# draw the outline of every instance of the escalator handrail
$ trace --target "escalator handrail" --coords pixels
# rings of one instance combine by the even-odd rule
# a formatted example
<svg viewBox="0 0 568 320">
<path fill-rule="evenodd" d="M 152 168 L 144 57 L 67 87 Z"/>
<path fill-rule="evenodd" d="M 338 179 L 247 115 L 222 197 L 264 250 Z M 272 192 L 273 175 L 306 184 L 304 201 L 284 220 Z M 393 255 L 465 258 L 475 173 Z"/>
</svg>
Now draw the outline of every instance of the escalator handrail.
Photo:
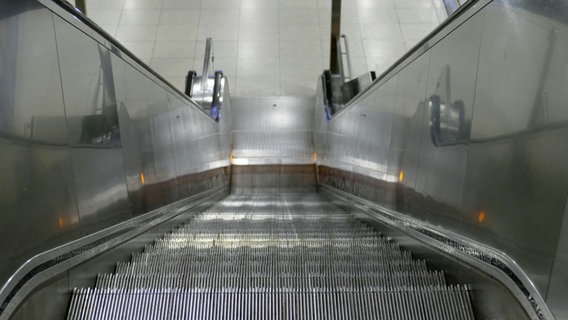
<svg viewBox="0 0 568 320">
<path fill-rule="evenodd" d="M 59 8 L 72 15 L 92 31 L 113 46 L 108 49 L 116 53 L 114 49 L 120 50 L 120 56 L 125 55 L 135 63 L 139 67 L 143 69 L 154 77 L 180 98 L 193 105 L 205 115 L 212 120 L 208 114 L 200 108 L 198 104 L 192 99 L 186 95 L 148 65 L 123 45 L 111 35 L 100 27 L 83 13 L 77 9 L 71 4 L 65 0 L 36 0 L 36 1 L 52 11 L 57 8 Z M 65 17 L 61 16 L 58 12 L 53 12 L 59 15 L 62 19 L 66 20 Z M 56 8 L 50 5 L 51 3 L 55 4 Z M 99 43 L 104 44 L 99 41 Z"/>
<path fill-rule="evenodd" d="M 358 103 L 360 99 L 366 96 L 389 79 L 414 59 L 420 56 L 428 50 L 434 44 L 432 40 L 439 41 L 455 29 L 451 27 L 461 19 L 468 18 L 468 15 L 471 16 L 482 9 L 485 5 L 489 4 L 492 0 L 469 0 L 458 8 L 458 9 L 426 36 L 383 72 L 368 86 L 362 90 L 354 97 L 339 111 L 335 114 L 330 121 L 332 121 L 340 116 L 347 110 Z"/>
</svg>

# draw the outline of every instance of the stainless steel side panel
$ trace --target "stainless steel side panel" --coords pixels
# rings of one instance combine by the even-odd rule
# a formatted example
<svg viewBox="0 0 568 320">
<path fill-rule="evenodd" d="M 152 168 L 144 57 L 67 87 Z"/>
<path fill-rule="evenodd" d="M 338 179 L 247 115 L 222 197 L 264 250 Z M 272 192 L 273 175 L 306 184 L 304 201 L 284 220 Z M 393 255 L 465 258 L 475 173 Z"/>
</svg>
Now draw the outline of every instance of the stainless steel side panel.
<svg viewBox="0 0 568 320">
<path fill-rule="evenodd" d="M 513 7 L 504 2 L 493 2 L 485 11 L 485 19 L 480 54 L 471 133 L 471 140 L 464 193 L 463 222 L 462 232 L 466 235 L 482 239 L 488 244 L 508 253 L 524 268 L 542 294 L 546 294 L 553 260 L 556 250 L 568 187 L 568 168 L 565 161 L 568 151 L 566 140 L 568 133 L 564 125 L 554 127 L 566 120 L 566 92 L 557 90 L 557 86 L 568 87 L 568 75 L 564 73 L 562 78 L 550 71 L 560 68 L 565 70 L 565 58 L 562 63 L 557 57 L 566 55 L 568 51 L 564 39 L 568 36 L 566 12 L 556 12 L 561 16 L 549 17 L 533 12 L 541 9 L 527 3 L 525 7 Z M 551 111 L 563 109 L 552 117 Z"/>
<path fill-rule="evenodd" d="M 312 164 L 314 160 L 313 126 L 314 122 L 314 97 L 275 97 L 273 98 L 237 98 L 232 100 L 233 146 L 232 150 L 233 164 L 238 165 L 253 164 L 257 165 L 270 164 Z"/>
<path fill-rule="evenodd" d="M 379 203 L 384 206 L 468 237 L 505 253 L 521 267 L 537 290 L 549 302 L 557 318 L 565 318 L 566 306 L 558 301 L 565 301 L 566 259 L 560 248 L 565 248 L 566 229 L 561 226 L 566 219 L 565 206 L 568 189 L 568 143 L 568 107 L 568 75 L 565 58 L 568 54 L 568 15 L 566 2 L 543 3 L 526 1 L 504 1 L 478 2 L 477 13 L 465 20 L 448 25 L 445 36 L 435 36 L 436 42 L 424 42 L 418 56 L 409 56 L 406 67 L 394 69 L 354 103 L 326 124 L 321 102 L 317 103 L 315 136 L 320 182 Z M 458 135 L 435 136 L 437 124 Z M 437 102 L 443 114 L 440 120 L 433 116 Z"/>
<path fill-rule="evenodd" d="M 66 232 L 69 226 L 79 221 L 71 157 L 65 120 L 65 115 L 52 14 L 40 9 L 38 5 L 24 1 L 20 7 L 3 1 L 0 5 L 0 46 L 2 50 L 0 56 L 0 250 L 0 282 L 4 283 L 17 267 L 31 256 L 57 244 L 52 235 Z"/>
<path fill-rule="evenodd" d="M 0 306 L 22 278 L 31 276 L 19 273 L 10 278 L 22 264 L 27 263 L 25 270 L 33 270 L 35 255 L 186 197 L 222 187 L 228 187 L 231 132 L 230 96 L 226 85 L 221 121 L 214 122 L 195 104 L 139 65 L 131 58 L 66 11 L 49 2 L 50 10 L 33 0 L 0 1 L 0 252 Z"/>
<path fill-rule="evenodd" d="M 568 295 L 568 217 L 568 202 L 566 207 L 558 244 L 552 271 L 550 277 L 547 302 L 554 311 L 557 319 L 568 319 L 568 306 L 566 306 L 566 298 Z"/>
<path fill-rule="evenodd" d="M 65 121 L 68 131 L 75 183 L 75 189 L 80 220 L 94 222 L 103 218 L 119 221 L 130 217 L 127 189 L 125 184 L 118 118 L 116 107 L 116 98 L 110 60 L 110 53 L 90 38 L 82 36 L 81 32 L 55 15 L 54 19 L 62 87 L 65 106 Z"/>
</svg>

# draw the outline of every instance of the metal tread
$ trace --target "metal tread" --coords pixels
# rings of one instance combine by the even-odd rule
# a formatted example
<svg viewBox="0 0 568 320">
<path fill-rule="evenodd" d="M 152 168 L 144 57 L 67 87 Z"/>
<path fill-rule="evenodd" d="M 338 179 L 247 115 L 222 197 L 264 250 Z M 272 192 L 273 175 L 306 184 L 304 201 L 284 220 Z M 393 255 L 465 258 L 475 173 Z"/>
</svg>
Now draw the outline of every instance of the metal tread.
<svg viewBox="0 0 568 320">
<path fill-rule="evenodd" d="M 176 228 L 139 252 L 133 253 L 129 262 L 118 262 L 114 274 L 98 274 L 94 288 L 74 289 L 68 313 L 68 319 L 361 319 L 474 319 L 469 294 L 470 288 L 465 285 L 447 285 L 443 271 L 429 270 L 426 261 L 413 258 L 410 252 L 406 251 L 370 227 L 314 194 L 259 194 L 249 196 L 232 195 L 213 207 Z"/>
</svg>

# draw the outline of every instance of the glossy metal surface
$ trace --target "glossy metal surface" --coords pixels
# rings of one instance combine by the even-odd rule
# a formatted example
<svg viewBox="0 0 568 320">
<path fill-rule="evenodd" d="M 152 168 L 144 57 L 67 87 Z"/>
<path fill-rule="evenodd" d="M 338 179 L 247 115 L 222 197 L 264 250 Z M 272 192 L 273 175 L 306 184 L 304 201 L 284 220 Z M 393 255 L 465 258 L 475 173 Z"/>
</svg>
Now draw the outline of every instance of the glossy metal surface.
<svg viewBox="0 0 568 320">
<path fill-rule="evenodd" d="M 50 4 L 50 10 L 33 0 L 0 2 L 0 145 L 0 248 L 2 253 L 0 267 L 0 283 L 4 289 L 11 288 L 22 278 L 9 278 L 20 265 L 37 254 L 183 198 L 209 190 L 228 186 L 229 160 L 231 139 L 229 88 L 224 91 L 224 113 L 220 122 L 216 123 L 196 105 L 121 51 L 67 12 Z M 5 298 L 7 293 L 2 290 L 0 297 Z"/>
<path fill-rule="evenodd" d="M 553 267 L 550 278 L 550 285 L 548 291 L 548 303 L 554 311 L 555 310 L 557 319 L 568 319 L 568 310 L 565 305 L 565 300 L 568 295 L 568 217 L 568 202 L 564 214 L 565 214 L 562 225 Z"/>
<path fill-rule="evenodd" d="M 74 288 L 66 319 L 82 319 L 86 318 L 109 319 L 123 318 L 154 319 L 190 318 L 195 319 L 324 319 L 375 319 L 379 317 L 394 319 L 474 319 L 468 286 L 447 282 L 444 272 L 430 269 L 424 260 L 418 260 L 382 234 L 313 192 L 295 193 L 285 189 L 277 193 L 258 188 L 255 193 L 248 195 L 231 195 L 206 211 L 187 220 L 155 239 L 153 243 L 132 254 L 128 262 L 117 261 L 115 271 L 97 274 L 93 288 Z"/>
<path fill-rule="evenodd" d="M 258 165 L 271 164 L 312 164 L 314 160 L 314 147 L 312 135 L 313 130 L 314 102 L 314 97 L 275 97 L 273 98 L 236 98 L 232 100 L 233 145 L 232 158 L 232 164 L 237 165 L 254 164 Z"/>
<path fill-rule="evenodd" d="M 541 319 L 542 310 L 537 311 L 526 297 L 524 291 L 508 276 L 514 273 L 509 270 L 502 273 L 499 269 L 505 265 L 499 256 L 489 255 L 487 251 L 480 250 L 471 240 L 435 227 L 431 225 L 363 199 L 324 185 L 319 188 L 321 194 L 336 205 L 377 229 L 412 252 L 414 256 L 426 259 L 431 268 L 440 268 L 446 271 L 446 278 L 451 279 L 458 279 L 462 282 L 470 283 L 471 288 L 474 312 L 476 319 Z M 548 313 L 547 318 L 553 318 Z"/>
<path fill-rule="evenodd" d="M 72 288 L 81 285 L 89 284 L 94 271 L 109 272 L 114 268 L 114 261 L 127 259 L 134 248 L 138 249 L 154 240 L 156 231 L 160 234 L 170 229 L 195 214 L 203 211 L 227 196 L 228 191 L 225 187 L 192 196 L 95 233 L 88 236 L 41 254 L 38 258 L 53 266 L 43 270 L 37 274 L 21 288 L 0 315 L 0 319 L 64 319 Z M 54 259 L 59 262 L 54 265 Z"/>
<path fill-rule="evenodd" d="M 472 14 L 463 15 L 446 25 L 444 31 L 426 41 L 405 60 L 380 78 L 376 85 L 326 124 L 322 106 L 318 101 L 316 143 L 320 182 L 380 203 L 385 206 L 470 238 L 503 252 L 513 259 L 528 276 L 528 280 L 549 304 L 557 318 L 566 314 L 566 305 L 558 302 L 565 297 L 565 256 L 558 250 L 565 247 L 565 206 L 568 187 L 568 168 L 565 160 L 568 156 L 566 120 L 568 113 L 565 105 L 568 82 L 564 57 L 568 54 L 568 14 L 564 2 L 556 2 L 549 7 L 534 2 L 480 1 L 469 5 Z M 432 100 L 437 98 L 443 111 L 437 118 L 432 107 Z"/>
<path fill-rule="evenodd" d="M 79 220 L 71 156 L 68 139 L 58 60 L 53 16 L 33 3 L 25 1 L 20 5 L 3 2 L 0 6 L 2 17 L 0 28 L 0 45 L 3 49 L 0 58 L 0 142 L 0 229 L 0 249 L 2 253 L 0 268 L 0 283 L 4 283 L 12 272 L 29 257 L 56 244 L 51 235 L 67 230 L 66 226 Z"/>
</svg>

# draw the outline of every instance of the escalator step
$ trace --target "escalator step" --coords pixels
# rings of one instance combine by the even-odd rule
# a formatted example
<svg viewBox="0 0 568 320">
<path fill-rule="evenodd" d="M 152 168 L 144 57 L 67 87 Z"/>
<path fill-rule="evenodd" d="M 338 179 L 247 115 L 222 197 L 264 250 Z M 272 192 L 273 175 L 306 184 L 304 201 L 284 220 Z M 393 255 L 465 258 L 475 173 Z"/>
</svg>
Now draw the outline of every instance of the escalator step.
<svg viewBox="0 0 568 320">
<path fill-rule="evenodd" d="M 474 319 L 470 298 L 470 288 L 464 285 L 447 285 L 443 271 L 429 270 L 426 261 L 413 258 L 411 254 L 372 228 L 314 194 L 290 194 L 270 195 L 256 194 L 252 196 L 233 195 L 166 234 L 140 252 L 133 253 L 129 262 L 118 262 L 114 274 L 98 274 L 94 288 L 78 288 L 73 291 L 67 319 L 382 319 Z"/>
</svg>

